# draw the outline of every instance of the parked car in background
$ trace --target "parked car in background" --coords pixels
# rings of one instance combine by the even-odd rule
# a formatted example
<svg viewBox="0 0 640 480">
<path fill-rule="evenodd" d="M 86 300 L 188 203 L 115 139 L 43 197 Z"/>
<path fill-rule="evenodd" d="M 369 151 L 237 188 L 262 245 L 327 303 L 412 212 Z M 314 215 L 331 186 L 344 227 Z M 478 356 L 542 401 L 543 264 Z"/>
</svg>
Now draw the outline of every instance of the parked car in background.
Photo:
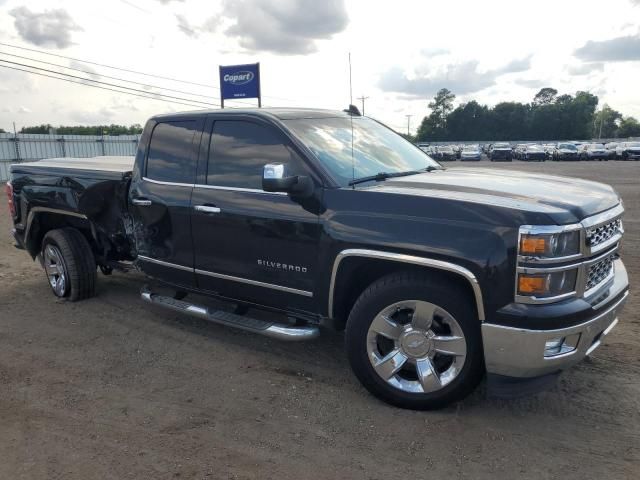
<svg viewBox="0 0 640 480">
<path fill-rule="evenodd" d="M 546 159 L 551 160 L 552 158 L 553 152 L 555 148 L 555 144 L 544 144 L 543 147 L 544 150 L 546 155 Z"/>
<path fill-rule="evenodd" d="M 618 144 L 618 142 L 610 142 L 605 144 L 605 148 L 607 151 L 609 159 L 614 159 L 616 158 L 616 154 L 615 150 Z"/>
<path fill-rule="evenodd" d="M 619 145 L 616 149 L 616 158 L 624 160 L 636 160 L 640 159 L 640 142 L 626 142 Z"/>
<path fill-rule="evenodd" d="M 576 146 L 572 143 L 558 143 L 554 150 L 552 154 L 552 159 L 555 161 L 563 161 L 578 160 L 578 150 Z"/>
<path fill-rule="evenodd" d="M 529 144 L 517 144 L 514 150 L 514 155 L 515 159 L 519 160 L 523 160 L 526 149 L 528 145 Z"/>
<path fill-rule="evenodd" d="M 533 144 L 535 145 L 528 145 L 523 149 L 521 160 L 526 161 L 545 161 L 547 156 L 546 152 L 542 146 Z"/>
<path fill-rule="evenodd" d="M 456 161 L 456 154 L 453 148 L 447 144 L 443 146 L 437 146 L 437 159 L 444 161 Z"/>
<path fill-rule="evenodd" d="M 506 143 L 496 143 L 491 146 L 491 149 L 489 155 L 489 159 L 492 161 L 513 161 L 513 151 L 510 144 Z"/>
<path fill-rule="evenodd" d="M 475 145 L 466 146 L 462 149 L 461 154 L 460 161 L 480 161 L 481 159 L 482 153 L 479 146 Z"/>
<path fill-rule="evenodd" d="M 585 160 L 609 160 L 609 154 L 604 145 L 600 143 L 592 143 L 583 145 L 580 151 L 580 159 Z"/>
</svg>

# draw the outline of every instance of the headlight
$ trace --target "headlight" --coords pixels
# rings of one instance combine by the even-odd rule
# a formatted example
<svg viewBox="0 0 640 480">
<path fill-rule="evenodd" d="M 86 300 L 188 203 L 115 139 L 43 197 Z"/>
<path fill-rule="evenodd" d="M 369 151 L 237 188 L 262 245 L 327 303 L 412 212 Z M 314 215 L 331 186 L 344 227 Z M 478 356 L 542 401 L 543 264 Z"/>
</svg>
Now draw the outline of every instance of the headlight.
<svg viewBox="0 0 640 480">
<path fill-rule="evenodd" d="M 520 236 L 519 251 L 520 255 L 535 256 L 539 257 L 552 258 L 566 257 L 580 253 L 580 231 L 571 231 L 556 233 L 522 233 Z"/>
<path fill-rule="evenodd" d="M 555 297 L 571 293 L 575 291 L 578 268 L 568 270 L 544 273 L 518 273 L 517 290 L 518 295 L 523 296 L 541 298 Z"/>
</svg>

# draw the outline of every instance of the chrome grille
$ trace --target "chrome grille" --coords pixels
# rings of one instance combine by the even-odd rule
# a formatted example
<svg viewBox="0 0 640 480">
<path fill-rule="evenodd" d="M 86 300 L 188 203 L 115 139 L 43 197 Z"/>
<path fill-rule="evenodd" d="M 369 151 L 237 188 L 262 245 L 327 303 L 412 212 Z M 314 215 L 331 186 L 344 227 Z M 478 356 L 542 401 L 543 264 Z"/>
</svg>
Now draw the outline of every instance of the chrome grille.
<svg viewBox="0 0 640 480">
<path fill-rule="evenodd" d="M 587 280 L 585 290 L 587 291 L 597 286 L 607 278 L 613 272 L 613 265 L 616 255 L 612 254 L 588 267 Z"/>
<path fill-rule="evenodd" d="M 593 248 L 609 240 L 615 236 L 623 232 L 622 219 L 618 218 L 610 222 L 591 228 L 587 230 L 587 243 L 589 247 Z"/>
</svg>

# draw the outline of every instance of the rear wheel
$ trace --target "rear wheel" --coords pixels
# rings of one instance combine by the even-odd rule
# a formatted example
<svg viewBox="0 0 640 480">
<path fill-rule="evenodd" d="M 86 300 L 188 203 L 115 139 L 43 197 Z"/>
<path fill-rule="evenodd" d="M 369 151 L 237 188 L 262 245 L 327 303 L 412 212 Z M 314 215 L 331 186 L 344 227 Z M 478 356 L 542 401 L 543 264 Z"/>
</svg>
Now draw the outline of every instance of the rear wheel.
<svg viewBox="0 0 640 480">
<path fill-rule="evenodd" d="M 66 299 L 70 301 L 77 301 L 95 296 L 96 278 L 96 264 L 94 256 L 88 241 L 78 230 L 71 228 L 51 230 L 45 236 L 42 243 L 42 263 L 50 286 L 53 292 L 57 297 Z"/>
<path fill-rule="evenodd" d="M 440 408 L 465 397 L 476 387 L 484 372 L 480 325 L 470 300 L 451 284 L 424 276 L 407 273 L 396 273 L 380 279 L 364 291 L 354 306 L 347 322 L 346 341 L 349 359 L 356 376 L 369 391 L 386 402 L 403 408 L 418 409 Z"/>
</svg>

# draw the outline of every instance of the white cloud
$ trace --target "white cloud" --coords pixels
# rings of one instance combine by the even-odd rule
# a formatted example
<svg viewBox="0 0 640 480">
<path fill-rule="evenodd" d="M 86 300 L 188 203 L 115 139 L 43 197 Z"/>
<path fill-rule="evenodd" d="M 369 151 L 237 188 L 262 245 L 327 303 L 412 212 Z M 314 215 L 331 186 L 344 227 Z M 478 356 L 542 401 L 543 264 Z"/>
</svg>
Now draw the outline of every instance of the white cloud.
<svg viewBox="0 0 640 480">
<path fill-rule="evenodd" d="M 602 60 L 583 59 L 574 55 L 575 50 L 587 45 L 612 52 L 601 43 L 617 38 L 637 36 L 640 25 L 638 1 L 614 0 L 612 8 L 603 8 L 602 0 L 581 0 L 577 18 L 575 3 L 541 0 L 534 2 L 505 2 L 501 0 L 435 2 L 404 0 L 400 9 L 397 2 L 297 0 L 118 0 L 98 7 L 89 1 L 11 0 L 0 6 L 0 38 L 2 42 L 50 51 L 65 45 L 64 55 L 172 78 L 179 78 L 213 87 L 172 82 L 94 66 L 86 78 L 100 79 L 99 73 L 206 95 L 202 100 L 219 103 L 217 65 L 261 62 L 263 105 L 345 109 L 349 101 L 348 51 L 353 55 L 353 96 L 367 95 L 366 112 L 397 128 L 407 125 L 405 114 L 413 114 L 412 127 L 427 113 L 427 101 L 440 86 L 452 89 L 460 101 L 477 100 L 491 105 L 503 101 L 529 102 L 537 85 L 553 87 L 566 94 L 589 89 L 603 93 L 601 100 L 627 115 L 640 116 L 640 103 L 637 86 L 640 62 L 614 60 L 620 53 Z M 86 112 L 86 122 L 143 123 L 150 115 L 193 107 L 96 89 L 10 70 L 0 65 L 0 109 L 0 127 L 10 131 L 12 122 L 66 124 L 72 123 L 74 112 Z M 15 17 L 7 13 L 21 5 L 38 18 L 35 31 L 39 46 L 18 31 Z M 71 29 L 40 29 L 57 15 L 41 16 L 61 8 L 72 21 Z M 24 51 L 26 56 L 89 70 L 86 65 Z M 560 35 L 533 34 L 513 19 L 526 19 L 526 25 L 537 25 L 545 32 L 564 32 Z M 382 90 L 380 80 L 393 69 L 394 90 Z M 178 14 L 195 33 L 190 36 L 180 30 Z M 126 101 L 138 110 L 112 107 L 119 101 Z M 17 115 L 18 107 L 27 106 L 33 113 Z M 18 52 L 3 46 L 2 51 Z M 165 92 L 179 97 L 186 94 Z M 522 56 L 535 53 L 531 59 Z"/>
<path fill-rule="evenodd" d="M 585 75 L 597 72 L 602 72 L 604 69 L 604 63 L 600 62 L 594 62 L 592 63 L 585 63 L 573 65 L 569 65 L 567 68 L 568 73 L 571 75 Z"/>
<path fill-rule="evenodd" d="M 606 61 L 614 62 L 629 61 L 640 61 L 640 33 L 634 35 L 624 36 L 602 41 L 589 41 L 581 47 L 574 51 L 574 55 L 578 58 L 585 61 L 601 62 Z"/>
<path fill-rule="evenodd" d="M 226 33 L 237 38 L 242 47 L 251 51 L 266 51 L 286 55 L 307 54 L 317 51 L 316 40 L 328 39 L 346 28 L 349 21 L 343 0 L 224 0 L 222 17 L 231 23 Z"/>
<path fill-rule="evenodd" d="M 379 83 L 380 88 L 385 91 L 390 91 L 417 97 L 429 97 L 442 88 L 447 88 L 456 94 L 462 95 L 479 91 L 494 85 L 499 76 L 528 70 L 530 66 L 530 57 L 514 60 L 501 67 L 487 70 L 479 70 L 479 61 L 473 60 L 447 65 L 433 74 L 410 76 L 400 67 L 394 67 L 384 72 L 381 76 Z"/>
<path fill-rule="evenodd" d="M 8 12 L 14 19 L 14 25 L 21 38 L 27 42 L 40 46 L 61 48 L 66 48 L 72 45 L 72 40 L 71 36 L 72 32 L 83 30 L 72 18 L 66 10 L 60 9 L 45 10 L 39 13 L 33 12 L 27 7 L 22 6 L 13 9 Z"/>
<path fill-rule="evenodd" d="M 199 25 L 191 22 L 187 19 L 185 15 L 177 14 L 175 16 L 178 22 L 177 26 L 180 31 L 189 37 L 193 38 L 197 38 L 204 33 L 215 33 L 220 25 L 221 21 L 220 17 L 214 16 L 209 18 Z"/>
</svg>

